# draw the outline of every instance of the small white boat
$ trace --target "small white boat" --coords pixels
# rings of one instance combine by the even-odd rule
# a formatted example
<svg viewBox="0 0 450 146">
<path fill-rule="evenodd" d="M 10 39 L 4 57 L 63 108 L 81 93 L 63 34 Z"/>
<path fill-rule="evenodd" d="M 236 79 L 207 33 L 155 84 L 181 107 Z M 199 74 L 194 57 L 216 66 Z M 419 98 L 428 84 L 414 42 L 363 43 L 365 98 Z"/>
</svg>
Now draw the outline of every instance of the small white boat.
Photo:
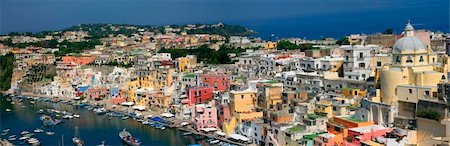
<svg viewBox="0 0 450 146">
<path fill-rule="evenodd" d="M 11 102 L 11 104 L 15 104 L 15 102 Z"/>
<path fill-rule="evenodd" d="M 74 118 L 80 118 L 80 115 L 74 114 L 76 115 L 73 115 Z"/>
<path fill-rule="evenodd" d="M 9 129 L 6 129 L 2 130 L 2 132 L 9 132 L 11 130 Z"/>
<path fill-rule="evenodd" d="M 25 140 L 29 139 L 29 137 L 23 136 L 24 137 L 20 137 L 19 140 Z"/>
<path fill-rule="evenodd" d="M 105 142 L 106 141 L 102 140 L 101 144 L 97 145 L 100 146 L 105 146 Z"/>
<path fill-rule="evenodd" d="M 13 135 L 9 136 L 9 138 L 15 138 L 16 136 L 17 135 Z"/>
<path fill-rule="evenodd" d="M 22 135 L 29 134 L 29 132 L 27 131 L 22 131 L 21 133 Z"/>
<path fill-rule="evenodd" d="M 15 137 L 11 138 L 8 138 L 9 141 L 14 141 L 18 139 Z"/>
<path fill-rule="evenodd" d="M 38 113 L 41 114 L 45 113 L 44 112 L 44 110 L 43 109 L 39 109 Z"/>
<path fill-rule="evenodd" d="M 64 115 L 63 118 L 66 119 L 72 119 L 74 117 L 70 115 Z"/>
<path fill-rule="evenodd" d="M 38 139 L 34 138 L 31 138 L 27 140 L 30 145 L 35 146 L 40 145 L 40 141 Z"/>
<path fill-rule="evenodd" d="M 47 132 L 44 133 L 49 136 L 54 135 L 54 132 L 49 131 Z"/>
<path fill-rule="evenodd" d="M 34 132 L 37 133 L 41 133 L 45 131 L 41 129 L 40 129 L 35 129 Z"/>
<path fill-rule="evenodd" d="M 167 128 L 165 127 L 161 127 L 161 130 L 165 130 Z"/>
<path fill-rule="evenodd" d="M 11 112 L 11 109 L 6 109 L 6 112 Z"/>
<path fill-rule="evenodd" d="M 4 136 L 8 134 L 9 133 L 5 132 L 1 134 L 0 135 L 3 136 Z"/>
<path fill-rule="evenodd" d="M 210 144 L 215 144 L 220 142 L 220 140 L 214 140 L 210 141 Z"/>
<path fill-rule="evenodd" d="M 27 107 L 23 105 L 20 107 L 24 108 Z"/>
</svg>

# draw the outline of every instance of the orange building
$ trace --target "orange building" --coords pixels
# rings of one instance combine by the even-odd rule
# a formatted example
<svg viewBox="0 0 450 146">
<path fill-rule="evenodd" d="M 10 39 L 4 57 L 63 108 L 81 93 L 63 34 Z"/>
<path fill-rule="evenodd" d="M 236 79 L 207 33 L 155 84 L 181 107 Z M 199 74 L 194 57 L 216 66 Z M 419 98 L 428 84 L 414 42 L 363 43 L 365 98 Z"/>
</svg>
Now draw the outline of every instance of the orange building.
<svg viewBox="0 0 450 146">
<path fill-rule="evenodd" d="M 332 121 L 327 122 L 327 129 L 328 133 L 331 133 L 336 135 L 343 134 L 343 137 L 347 137 L 349 128 L 355 128 L 365 126 L 374 125 L 374 122 L 372 121 L 367 121 L 367 122 L 352 118 L 343 116 L 339 117 L 335 116 Z"/>
<path fill-rule="evenodd" d="M 93 62 L 95 57 L 93 56 L 84 56 L 80 57 L 70 56 L 64 56 L 63 55 L 62 60 L 64 63 L 68 63 L 73 62 L 79 65 L 85 65 Z"/>
</svg>

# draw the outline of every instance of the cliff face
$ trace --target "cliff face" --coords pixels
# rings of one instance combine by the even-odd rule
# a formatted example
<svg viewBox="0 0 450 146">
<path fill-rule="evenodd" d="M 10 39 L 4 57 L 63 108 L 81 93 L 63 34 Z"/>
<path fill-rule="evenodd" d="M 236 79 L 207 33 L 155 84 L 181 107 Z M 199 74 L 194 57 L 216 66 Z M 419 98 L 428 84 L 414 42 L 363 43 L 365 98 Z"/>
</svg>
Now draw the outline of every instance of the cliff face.
<svg viewBox="0 0 450 146">
<path fill-rule="evenodd" d="M 0 91 L 5 91 L 11 88 L 11 78 L 13 74 L 13 72 L 14 56 L 12 53 L 10 53 L 3 56 L 0 56 Z"/>
</svg>

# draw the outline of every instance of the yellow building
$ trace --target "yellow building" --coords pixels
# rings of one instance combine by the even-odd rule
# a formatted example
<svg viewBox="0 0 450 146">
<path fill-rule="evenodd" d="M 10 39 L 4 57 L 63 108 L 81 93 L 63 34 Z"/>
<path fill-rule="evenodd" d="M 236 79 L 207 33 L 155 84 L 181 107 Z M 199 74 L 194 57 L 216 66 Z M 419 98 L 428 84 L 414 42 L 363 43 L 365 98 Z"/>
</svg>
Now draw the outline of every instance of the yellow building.
<svg viewBox="0 0 450 146">
<path fill-rule="evenodd" d="M 130 81 L 126 82 L 125 86 L 128 91 L 129 96 L 129 101 L 135 102 L 137 104 L 144 105 L 148 104 L 147 99 L 149 97 L 149 93 L 153 92 L 154 91 L 160 91 L 167 87 L 169 87 L 173 85 L 173 75 L 174 69 L 172 68 L 158 68 L 160 69 L 150 70 L 148 71 L 148 75 L 144 76 L 138 76 L 134 78 L 133 77 Z"/>
<path fill-rule="evenodd" d="M 268 42 L 264 44 L 264 49 L 275 49 L 277 47 L 277 43 L 275 42 Z"/>
<path fill-rule="evenodd" d="M 274 108 L 278 103 L 282 103 L 282 98 L 283 84 L 281 83 L 273 83 L 273 81 L 268 81 L 270 82 L 264 82 L 257 85 L 258 87 L 258 107 L 264 109 Z"/>
<path fill-rule="evenodd" d="M 329 118 L 333 117 L 333 109 L 332 102 L 331 102 L 327 100 L 322 100 L 316 103 L 316 107 L 314 111 L 315 113 L 319 115 L 323 115 Z"/>
<path fill-rule="evenodd" d="M 243 121 L 250 121 L 259 118 L 263 117 L 263 112 L 256 112 L 256 91 L 248 90 L 240 91 L 236 91 L 232 90 L 234 91 L 230 91 L 230 106 L 231 120 L 223 123 L 223 129 L 224 133 L 229 134 L 233 133 L 234 130 L 239 123 Z"/>
<path fill-rule="evenodd" d="M 393 59 L 392 65 L 382 68 L 380 74 L 380 97 L 382 102 L 391 105 L 398 105 L 398 101 L 401 100 L 405 102 L 416 102 L 416 99 L 410 99 L 410 97 L 419 98 L 424 98 L 427 96 L 432 95 L 435 90 L 435 86 L 444 78 L 447 78 L 448 64 L 444 62 L 440 63 L 437 62 L 438 58 L 437 54 L 432 51 L 427 45 L 418 38 L 414 36 L 414 29 L 411 24 L 408 23 L 405 28 L 405 36 L 397 41 L 394 46 L 392 52 L 393 56 L 392 61 Z"/>
<path fill-rule="evenodd" d="M 178 70 L 181 72 L 186 72 L 190 70 L 188 69 L 195 67 L 197 63 L 197 57 L 194 55 L 186 55 L 188 56 L 184 57 L 177 58 L 178 66 Z"/>
</svg>

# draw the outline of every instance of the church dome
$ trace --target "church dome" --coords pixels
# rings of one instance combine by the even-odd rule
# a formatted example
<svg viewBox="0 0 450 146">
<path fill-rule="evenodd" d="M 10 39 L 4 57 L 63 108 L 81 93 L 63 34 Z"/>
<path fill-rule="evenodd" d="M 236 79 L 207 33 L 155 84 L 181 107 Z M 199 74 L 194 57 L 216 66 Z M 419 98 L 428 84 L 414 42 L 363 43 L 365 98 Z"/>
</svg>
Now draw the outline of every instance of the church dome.
<svg viewBox="0 0 450 146">
<path fill-rule="evenodd" d="M 416 37 L 411 36 L 409 37 L 404 37 L 400 39 L 395 43 L 393 48 L 395 53 L 400 53 L 404 51 L 411 51 L 426 50 L 426 46 L 420 39 Z"/>
<path fill-rule="evenodd" d="M 411 24 L 409 21 L 404 28 L 404 35 L 406 36 L 398 40 L 397 41 L 394 45 L 393 50 L 394 48 L 394 53 L 401 53 L 404 51 L 413 51 L 426 50 L 427 47 L 423 41 L 418 38 L 414 36 L 414 28 Z"/>
</svg>

